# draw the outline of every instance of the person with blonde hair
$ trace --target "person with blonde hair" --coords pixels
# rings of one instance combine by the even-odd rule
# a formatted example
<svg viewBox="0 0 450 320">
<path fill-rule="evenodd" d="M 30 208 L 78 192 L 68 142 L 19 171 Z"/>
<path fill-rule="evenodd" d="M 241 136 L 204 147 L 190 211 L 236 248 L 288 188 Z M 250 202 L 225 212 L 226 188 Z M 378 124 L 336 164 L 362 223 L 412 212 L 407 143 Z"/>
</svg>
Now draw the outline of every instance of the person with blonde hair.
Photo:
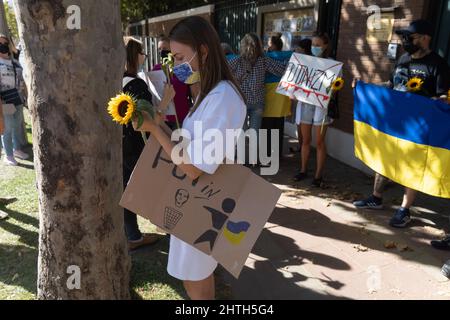
<svg viewBox="0 0 450 320">
<path fill-rule="evenodd" d="M 241 40 L 240 47 L 240 56 L 229 61 L 232 71 L 244 94 L 247 105 L 247 119 L 248 123 L 247 128 L 251 128 L 257 130 L 261 129 L 261 124 L 264 111 L 265 101 L 265 79 L 266 73 L 270 73 L 282 77 L 286 69 L 286 64 L 282 62 L 277 61 L 265 56 L 260 38 L 254 33 L 249 33 Z"/>
</svg>

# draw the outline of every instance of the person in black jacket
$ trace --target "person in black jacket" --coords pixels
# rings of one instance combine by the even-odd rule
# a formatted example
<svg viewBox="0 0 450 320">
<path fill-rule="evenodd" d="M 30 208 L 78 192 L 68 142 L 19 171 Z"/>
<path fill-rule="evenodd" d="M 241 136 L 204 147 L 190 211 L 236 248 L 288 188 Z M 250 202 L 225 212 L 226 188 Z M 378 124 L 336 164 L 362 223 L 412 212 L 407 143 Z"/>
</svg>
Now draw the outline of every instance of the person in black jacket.
<svg viewBox="0 0 450 320">
<path fill-rule="evenodd" d="M 127 57 L 126 68 L 123 80 L 123 92 L 133 95 L 137 99 L 144 99 L 152 103 L 152 96 L 145 81 L 137 76 L 139 69 L 143 64 L 145 59 L 142 43 L 134 38 L 128 36 L 125 41 Z M 141 133 L 135 132 L 131 123 L 123 127 L 123 179 L 124 189 L 127 185 L 130 177 L 145 146 Z M 124 208 L 124 216 L 125 230 L 129 243 L 129 248 L 133 250 L 144 245 L 148 245 L 156 243 L 161 237 L 159 234 L 142 234 L 139 228 L 136 214 Z"/>
</svg>

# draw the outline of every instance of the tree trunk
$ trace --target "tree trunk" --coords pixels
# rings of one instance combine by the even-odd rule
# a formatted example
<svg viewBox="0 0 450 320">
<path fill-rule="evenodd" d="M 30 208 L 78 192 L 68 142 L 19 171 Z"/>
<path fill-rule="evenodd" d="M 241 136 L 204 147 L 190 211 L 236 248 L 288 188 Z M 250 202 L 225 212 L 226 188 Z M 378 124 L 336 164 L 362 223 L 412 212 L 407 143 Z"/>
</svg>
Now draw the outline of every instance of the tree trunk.
<svg viewBox="0 0 450 320">
<path fill-rule="evenodd" d="M 122 192 L 121 128 L 112 122 L 106 111 L 108 99 L 120 91 L 125 57 L 118 0 L 15 0 L 18 13 L 19 32 L 25 46 L 25 64 L 29 71 L 27 85 L 29 89 L 29 101 L 33 122 L 33 139 L 35 164 L 39 191 L 40 219 L 38 273 L 38 299 L 129 299 L 129 276 L 130 264 L 123 224 L 123 211 L 118 205 Z M 77 15 L 67 8 L 72 5 L 79 6 L 81 29 L 69 29 Z M 78 279 L 80 286 L 77 290 Z"/>
</svg>

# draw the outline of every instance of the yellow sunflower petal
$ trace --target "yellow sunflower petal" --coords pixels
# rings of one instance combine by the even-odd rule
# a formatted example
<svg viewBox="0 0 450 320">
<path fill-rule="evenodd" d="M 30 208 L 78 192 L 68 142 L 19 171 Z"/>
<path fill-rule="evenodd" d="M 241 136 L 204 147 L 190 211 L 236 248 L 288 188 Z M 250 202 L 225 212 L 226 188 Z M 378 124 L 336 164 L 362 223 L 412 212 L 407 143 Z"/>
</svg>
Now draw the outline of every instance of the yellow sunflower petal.
<svg viewBox="0 0 450 320">
<path fill-rule="evenodd" d="M 408 91 L 412 92 L 416 92 L 421 90 L 424 82 L 423 81 L 423 80 L 417 77 L 413 77 L 415 78 L 412 78 L 408 81 L 406 86 L 407 86 Z"/>
<path fill-rule="evenodd" d="M 343 89 L 345 83 L 344 79 L 339 77 L 338 79 L 337 77 L 337 79 L 333 81 L 332 86 L 332 90 L 335 91 L 339 91 Z"/>
<path fill-rule="evenodd" d="M 108 111 L 114 121 L 122 125 L 128 124 L 132 118 L 134 113 L 136 109 L 136 102 L 134 98 L 128 94 L 122 93 L 112 98 L 108 104 Z"/>
</svg>

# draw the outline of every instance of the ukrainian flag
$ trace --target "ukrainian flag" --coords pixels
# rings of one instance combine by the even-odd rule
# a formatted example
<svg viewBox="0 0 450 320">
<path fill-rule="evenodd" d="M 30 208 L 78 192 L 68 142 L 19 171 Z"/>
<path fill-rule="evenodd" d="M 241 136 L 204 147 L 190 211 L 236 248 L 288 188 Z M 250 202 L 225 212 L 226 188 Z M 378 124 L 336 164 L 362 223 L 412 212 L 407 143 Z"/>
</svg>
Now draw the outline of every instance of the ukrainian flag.
<svg viewBox="0 0 450 320">
<path fill-rule="evenodd" d="M 242 222 L 235 223 L 231 221 L 229 221 L 226 226 L 226 227 L 223 231 L 223 233 L 225 237 L 231 244 L 235 245 L 239 245 L 244 239 L 250 227 L 249 223 L 244 221 Z"/>
<path fill-rule="evenodd" d="M 358 82 L 355 91 L 354 123 L 355 127 L 355 155 L 376 172 L 406 187 L 431 195 L 444 198 L 450 198 L 450 106 L 440 101 L 430 99 L 416 94 L 400 92 L 378 86 Z"/>
<path fill-rule="evenodd" d="M 265 99 L 265 106 L 264 117 L 268 117 L 277 118 L 286 117 L 291 115 L 291 101 L 289 97 L 275 93 L 281 79 L 281 77 L 276 76 L 272 74 L 266 74 L 265 85 L 266 92 Z M 287 63 L 290 59 L 293 53 L 292 51 L 279 51 L 275 52 L 269 52 L 266 54 L 268 57 L 278 61 L 283 61 Z"/>
</svg>

